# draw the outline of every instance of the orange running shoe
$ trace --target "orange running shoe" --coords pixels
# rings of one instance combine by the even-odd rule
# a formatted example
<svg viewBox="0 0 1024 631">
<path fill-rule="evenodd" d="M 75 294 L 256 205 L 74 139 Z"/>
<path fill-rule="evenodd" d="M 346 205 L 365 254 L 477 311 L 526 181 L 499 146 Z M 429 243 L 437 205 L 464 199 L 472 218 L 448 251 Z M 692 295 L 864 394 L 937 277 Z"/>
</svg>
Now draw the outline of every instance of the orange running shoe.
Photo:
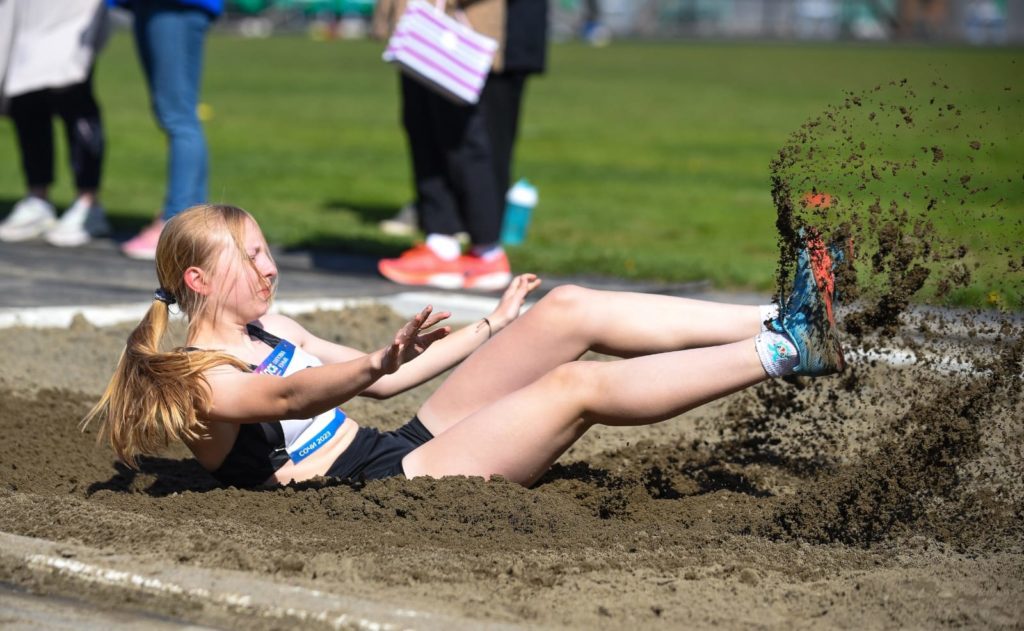
<svg viewBox="0 0 1024 631">
<path fill-rule="evenodd" d="M 450 261 L 443 260 L 425 244 L 420 244 L 406 251 L 399 258 L 379 260 L 378 270 L 386 278 L 399 284 L 418 286 L 431 286 L 446 289 L 459 289 L 463 287 L 464 269 L 460 258 Z"/>
<path fill-rule="evenodd" d="M 500 254 L 489 259 L 473 255 L 472 253 L 460 257 L 460 263 L 463 268 L 464 277 L 463 288 L 468 289 L 487 291 L 501 290 L 508 286 L 512 278 L 509 261 L 505 253 L 501 252 Z"/>
</svg>

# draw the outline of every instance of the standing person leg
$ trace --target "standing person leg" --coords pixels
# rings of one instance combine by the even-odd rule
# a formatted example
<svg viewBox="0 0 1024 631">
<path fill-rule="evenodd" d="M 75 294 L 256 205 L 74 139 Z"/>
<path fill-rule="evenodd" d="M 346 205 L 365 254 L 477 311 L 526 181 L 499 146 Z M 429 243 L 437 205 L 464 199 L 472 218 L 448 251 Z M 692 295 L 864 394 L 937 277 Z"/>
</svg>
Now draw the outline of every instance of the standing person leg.
<svg viewBox="0 0 1024 631">
<path fill-rule="evenodd" d="M 206 201 L 208 172 L 206 140 L 196 110 L 199 100 L 205 35 L 211 20 L 210 15 L 200 9 L 168 6 L 155 0 L 141 1 L 135 11 L 134 33 L 137 47 L 147 79 L 154 113 L 160 126 L 168 138 L 167 190 L 161 215 L 136 237 L 123 244 L 122 251 L 131 258 L 152 259 L 155 255 L 155 247 L 164 222 L 191 205 Z"/>
<path fill-rule="evenodd" d="M 421 231 L 428 235 L 453 235 L 465 229 L 458 212 L 457 201 L 443 150 L 444 122 L 439 113 L 445 105 L 440 97 L 418 82 L 403 75 L 402 80 L 403 93 L 408 97 L 403 106 L 403 118 L 410 137 L 410 148 L 412 156 Z M 447 260 L 456 259 L 457 253 L 442 253 Z"/>
<path fill-rule="evenodd" d="M 504 206 L 504 191 L 499 191 L 494 168 L 494 157 L 481 106 L 461 106 L 443 102 L 440 112 L 444 136 L 442 140 L 453 187 L 458 199 L 459 214 L 468 231 L 472 245 L 469 254 L 462 259 L 464 278 L 463 287 L 469 289 L 498 290 L 506 286 L 511 279 L 511 271 L 507 257 L 499 242 L 501 223 Z"/>
<path fill-rule="evenodd" d="M 381 274 L 394 282 L 409 285 L 427 285 L 452 289 L 462 287 L 463 275 L 459 262 L 462 247 L 454 235 L 464 229 L 457 210 L 457 203 L 441 140 L 446 132 L 442 127 L 444 123 L 438 116 L 442 98 L 412 79 L 401 74 L 402 116 L 409 142 L 416 193 L 416 205 L 420 227 L 427 234 L 426 243 L 408 250 L 398 258 L 381 260 L 377 266 Z"/>
<path fill-rule="evenodd" d="M 500 231 L 501 200 L 503 195 L 499 192 L 494 170 L 494 157 L 482 110 L 479 106 L 470 107 L 444 103 L 441 109 L 442 129 L 446 132 L 443 139 L 445 152 L 452 178 L 452 183 L 459 200 L 459 213 L 474 245 L 489 245 L 497 243 Z"/>
<path fill-rule="evenodd" d="M 489 77 L 481 96 L 481 104 L 487 129 L 491 142 L 495 175 L 498 189 L 504 197 L 511 185 L 514 152 L 522 100 L 527 76 L 526 72 L 505 72 L 498 74 L 493 74 Z"/>
<path fill-rule="evenodd" d="M 55 209 L 48 199 L 49 188 L 54 181 L 52 107 L 48 88 L 12 97 L 9 103 L 9 113 L 14 122 L 28 195 L 16 204 L 10 213 L 0 225 L 0 240 L 12 242 L 36 238 L 44 234 L 56 221 Z"/>
<path fill-rule="evenodd" d="M 53 99 L 56 111 L 63 120 L 69 149 L 69 157 L 77 191 L 77 198 L 70 208 L 66 210 L 57 224 L 46 233 L 46 240 L 53 245 L 68 247 L 78 246 L 88 242 L 94 237 L 108 234 L 110 230 L 104 210 L 98 201 L 105 145 L 100 109 L 94 97 L 92 87 L 92 71 L 84 82 L 63 88 L 53 90 Z"/>
</svg>

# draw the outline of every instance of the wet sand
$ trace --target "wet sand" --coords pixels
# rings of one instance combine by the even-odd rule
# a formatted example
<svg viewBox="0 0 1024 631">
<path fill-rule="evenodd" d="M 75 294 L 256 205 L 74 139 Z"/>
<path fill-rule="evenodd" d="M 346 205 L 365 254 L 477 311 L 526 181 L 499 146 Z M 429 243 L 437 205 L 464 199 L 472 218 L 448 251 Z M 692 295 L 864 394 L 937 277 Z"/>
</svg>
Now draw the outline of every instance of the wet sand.
<svg viewBox="0 0 1024 631">
<path fill-rule="evenodd" d="M 0 378 L 0 424 L 8 446 L 0 455 L 0 531 L 86 545 L 139 561 L 242 571 L 277 581 L 480 620 L 574 627 L 803 626 L 1019 628 L 1024 622 L 1024 454 L 1024 420 L 1019 371 L 949 375 L 927 367 L 893 368 L 883 361 L 856 361 L 843 376 L 766 384 L 649 428 L 594 428 L 533 489 L 482 479 L 390 480 L 359 484 L 318 481 L 281 489 L 256 491 L 219 488 L 180 448 L 143 461 L 140 473 L 116 464 L 108 447 L 96 445 L 94 429 L 78 432 L 77 422 L 102 390 L 128 330 L 124 326 L 100 330 L 81 320 L 67 330 L 0 330 L 0 344 L 19 364 Z M 367 349 L 383 343 L 400 319 L 384 308 L 303 316 L 304 325 L 326 337 Z M 394 428 L 411 415 L 436 383 L 386 402 L 354 400 L 345 410 L 365 423 Z M 148 608 L 202 620 L 199 612 L 177 612 L 172 597 L 147 603 Z M 976 340 L 965 355 L 990 357 L 999 346 Z M 5 567 L 1 580 L 18 582 L 18 571 Z"/>
</svg>

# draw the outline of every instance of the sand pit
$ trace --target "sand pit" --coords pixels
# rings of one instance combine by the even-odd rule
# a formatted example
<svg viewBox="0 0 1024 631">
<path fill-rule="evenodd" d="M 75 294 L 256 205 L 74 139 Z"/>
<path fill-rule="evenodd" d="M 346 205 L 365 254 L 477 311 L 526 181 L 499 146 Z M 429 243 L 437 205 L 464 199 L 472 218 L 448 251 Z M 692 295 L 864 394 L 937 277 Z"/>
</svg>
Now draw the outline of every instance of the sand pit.
<svg viewBox="0 0 1024 631">
<path fill-rule="evenodd" d="M 2 329 L 0 340 L 9 364 L 0 376 L 0 426 L 7 443 L 0 457 L 0 532 L 58 542 L 47 559 L 0 555 L 0 582 L 90 599 L 104 606 L 137 607 L 199 623 L 256 628 L 362 626 L 356 618 L 288 618 L 289 589 L 419 613 L 408 625 L 435 628 L 486 623 L 570 628 L 807 627 L 1021 628 L 1024 624 L 1024 327 L 1021 320 L 1024 220 L 1002 211 L 1004 199 L 1021 199 L 1020 175 L 988 172 L 988 152 L 1021 146 L 1010 132 L 982 141 L 941 84 L 916 91 L 901 81 L 850 96 L 797 131 L 771 165 L 780 239 L 779 286 L 785 296 L 795 253 L 808 234 L 854 239 L 857 264 L 836 271 L 845 307 L 839 318 L 851 368 L 837 377 L 771 381 L 652 428 L 595 428 L 530 490 L 504 481 L 460 478 L 346 484 L 324 480 L 271 490 L 222 489 L 180 449 L 142 460 L 139 472 L 115 463 L 109 448 L 95 445 L 95 428 L 79 433 L 77 423 L 102 392 L 129 328 L 97 328 L 80 318 L 65 330 Z M 98 563 L 216 576 L 280 587 L 281 597 L 260 620 L 240 619 L 275 598 L 247 599 L 179 589 L 139 593 L 41 574 L 47 568 L 81 565 L 99 577 Z M 369 350 L 381 346 L 402 320 L 384 307 L 303 315 L 302 324 L 326 338 Z M 408 420 L 436 384 L 385 402 L 356 400 L 344 409 L 362 422 L 391 430 Z M 922 295 L 933 304 L 966 302 L 987 291 L 988 311 L 910 308 Z M 943 147 L 929 143 L 935 128 L 964 137 Z M 973 227 L 998 220 L 986 242 Z M 388 628 L 380 619 L 363 626 Z"/>
<path fill-rule="evenodd" d="M 180 450 L 143 460 L 141 473 L 116 465 L 108 448 L 96 446 L 94 430 L 79 433 L 76 423 L 97 397 L 124 341 L 126 327 L 96 328 L 81 319 L 67 330 L 0 329 L 0 346 L 19 363 L 0 378 L 0 424 L 8 444 L 0 457 L 0 531 L 94 548 L 132 565 L 239 571 L 264 580 L 470 620 L 574 627 L 809 626 L 1019 627 L 1024 619 L 1024 495 L 1022 491 L 1024 408 L 1020 399 L 1020 365 L 957 377 L 917 365 L 897 368 L 878 360 L 857 361 L 846 375 L 812 382 L 776 382 L 722 400 L 660 425 L 642 429 L 598 428 L 580 442 L 535 488 L 526 489 L 496 479 L 392 480 L 352 485 L 324 481 L 263 492 L 221 488 Z M 400 319 L 384 307 L 305 315 L 303 324 L 326 337 L 364 348 L 381 344 Z M 390 428 L 405 422 L 433 386 L 385 402 L 355 401 L 345 408 L 360 421 Z M 133 605 L 198 622 L 229 624 L 232 619 L 165 594 Z M 108 605 L 133 606 L 116 592 L 40 584 L 25 568 L 0 566 L 0 580 L 38 589 L 71 590 Z M 966 356 L 995 356 L 1004 343 L 975 338 Z M 257 626 L 287 626 L 280 619 Z"/>
</svg>

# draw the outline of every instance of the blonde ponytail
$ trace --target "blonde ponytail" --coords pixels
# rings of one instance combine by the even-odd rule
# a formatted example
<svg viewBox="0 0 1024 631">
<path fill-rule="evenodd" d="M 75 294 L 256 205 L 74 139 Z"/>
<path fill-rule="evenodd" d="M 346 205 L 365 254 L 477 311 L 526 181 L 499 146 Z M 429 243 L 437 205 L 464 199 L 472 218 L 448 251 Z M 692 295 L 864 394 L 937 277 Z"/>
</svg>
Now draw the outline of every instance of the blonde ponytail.
<svg viewBox="0 0 1024 631">
<path fill-rule="evenodd" d="M 226 364 L 242 370 L 250 370 L 244 362 L 228 354 L 208 351 L 187 351 L 181 348 L 162 352 L 159 347 L 168 323 L 169 305 L 159 300 L 155 301 L 130 336 L 113 375 L 100 400 L 82 421 L 82 429 L 95 418 L 101 419 L 99 440 L 108 440 L 119 459 L 131 468 L 137 468 L 136 456 L 154 455 L 175 440 L 190 441 L 198 439 L 205 427 L 195 411 L 209 408 L 209 388 L 203 372 L 213 367 Z"/>
</svg>

